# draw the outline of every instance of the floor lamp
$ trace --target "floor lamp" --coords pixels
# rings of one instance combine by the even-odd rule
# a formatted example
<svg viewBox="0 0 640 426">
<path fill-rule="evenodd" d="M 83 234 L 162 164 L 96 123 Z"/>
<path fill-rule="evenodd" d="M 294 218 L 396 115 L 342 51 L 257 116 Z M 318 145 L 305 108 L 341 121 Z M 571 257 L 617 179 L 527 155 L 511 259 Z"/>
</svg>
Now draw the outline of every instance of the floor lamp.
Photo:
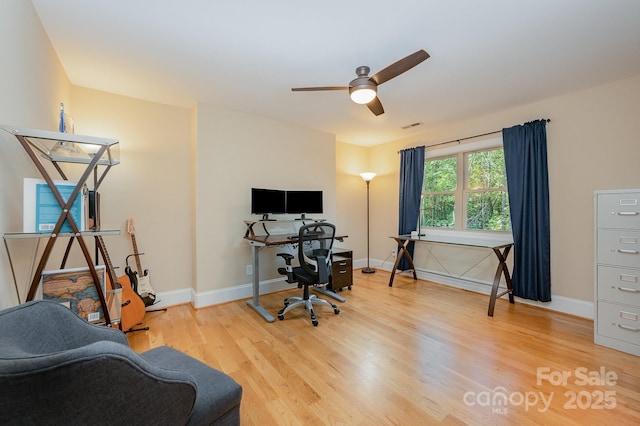
<svg viewBox="0 0 640 426">
<path fill-rule="evenodd" d="M 361 173 L 360 175 L 366 183 L 367 187 L 367 266 L 362 269 L 362 273 L 369 274 L 375 273 L 375 269 L 370 267 L 369 263 L 370 259 L 369 253 L 370 241 L 369 232 L 370 228 L 369 223 L 369 185 L 371 181 L 376 175 L 377 173 L 367 172 L 365 173 Z"/>
</svg>

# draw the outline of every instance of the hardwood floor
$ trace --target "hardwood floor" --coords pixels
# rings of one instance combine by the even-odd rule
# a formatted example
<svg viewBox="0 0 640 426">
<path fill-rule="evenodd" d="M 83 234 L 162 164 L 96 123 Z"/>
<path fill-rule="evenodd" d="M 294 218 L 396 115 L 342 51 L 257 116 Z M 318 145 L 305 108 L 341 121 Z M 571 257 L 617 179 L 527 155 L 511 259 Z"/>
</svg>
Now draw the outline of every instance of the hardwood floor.
<svg viewBox="0 0 640 426">
<path fill-rule="evenodd" d="M 498 300 L 493 318 L 487 316 L 488 296 L 402 276 L 396 276 L 393 289 L 387 286 L 389 274 L 384 270 L 367 276 L 355 270 L 353 290 L 341 292 L 348 299 L 337 316 L 327 307 L 316 308 L 320 326 L 312 327 L 305 309 L 292 310 L 284 320 L 267 323 L 243 301 L 195 310 L 189 305 L 171 307 L 166 313 L 148 313 L 144 321 L 151 331 L 128 334 L 131 346 L 139 352 L 161 345 L 172 346 L 230 375 L 243 386 L 242 421 L 245 425 L 358 425 L 470 424 L 623 425 L 640 424 L 640 358 L 593 344 L 593 321 L 556 313 L 517 302 L 510 306 L 506 300 Z M 299 294 L 301 290 L 294 288 L 283 292 L 261 296 L 261 304 L 275 316 L 285 297 Z"/>
</svg>

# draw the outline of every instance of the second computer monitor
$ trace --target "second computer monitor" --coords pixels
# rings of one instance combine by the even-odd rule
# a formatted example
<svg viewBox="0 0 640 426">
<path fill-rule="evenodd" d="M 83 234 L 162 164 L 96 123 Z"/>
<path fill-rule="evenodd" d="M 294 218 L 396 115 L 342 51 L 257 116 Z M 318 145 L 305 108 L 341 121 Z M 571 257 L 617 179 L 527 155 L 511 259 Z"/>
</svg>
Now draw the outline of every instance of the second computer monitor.
<svg viewBox="0 0 640 426">
<path fill-rule="evenodd" d="M 323 191 L 293 191 L 286 191 L 286 212 L 289 214 L 301 214 L 303 219 L 305 214 L 310 214 L 323 213 Z"/>
</svg>

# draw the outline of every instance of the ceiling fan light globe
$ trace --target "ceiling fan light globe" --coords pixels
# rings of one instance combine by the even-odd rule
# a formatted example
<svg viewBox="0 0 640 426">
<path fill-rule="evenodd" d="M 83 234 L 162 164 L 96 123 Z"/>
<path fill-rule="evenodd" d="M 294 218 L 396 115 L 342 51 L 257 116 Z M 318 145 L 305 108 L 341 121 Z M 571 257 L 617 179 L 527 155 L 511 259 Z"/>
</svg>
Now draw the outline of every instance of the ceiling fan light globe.
<svg viewBox="0 0 640 426">
<path fill-rule="evenodd" d="M 350 89 L 350 96 L 353 101 L 358 104 L 367 104 L 373 100 L 376 96 L 376 91 L 369 87 L 360 88 L 356 87 Z"/>
</svg>

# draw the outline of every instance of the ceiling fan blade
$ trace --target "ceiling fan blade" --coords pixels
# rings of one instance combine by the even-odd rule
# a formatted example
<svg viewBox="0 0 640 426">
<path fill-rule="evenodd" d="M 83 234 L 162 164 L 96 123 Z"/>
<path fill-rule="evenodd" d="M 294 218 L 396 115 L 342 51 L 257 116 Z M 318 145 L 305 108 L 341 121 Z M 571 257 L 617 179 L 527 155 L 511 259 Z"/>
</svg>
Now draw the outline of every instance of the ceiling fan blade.
<svg viewBox="0 0 640 426">
<path fill-rule="evenodd" d="M 419 64 L 430 57 L 430 55 L 422 49 L 397 61 L 378 72 L 370 78 L 372 80 L 379 85 L 405 72 Z"/>
<path fill-rule="evenodd" d="M 313 87 L 293 88 L 290 90 L 294 91 L 317 91 L 338 90 L 347 90 L 350 88 L 347 86 L 330 86 L 326 87 Z"/>
<path fill-rule="evenodd" d="M 371 111 L 374 115 L 378 116 L 384 113 L 384 109 L 378 97 L 375 97 L 372 101 L 365 105 L 367 105 L 367 106 Z"/>
</svg>

